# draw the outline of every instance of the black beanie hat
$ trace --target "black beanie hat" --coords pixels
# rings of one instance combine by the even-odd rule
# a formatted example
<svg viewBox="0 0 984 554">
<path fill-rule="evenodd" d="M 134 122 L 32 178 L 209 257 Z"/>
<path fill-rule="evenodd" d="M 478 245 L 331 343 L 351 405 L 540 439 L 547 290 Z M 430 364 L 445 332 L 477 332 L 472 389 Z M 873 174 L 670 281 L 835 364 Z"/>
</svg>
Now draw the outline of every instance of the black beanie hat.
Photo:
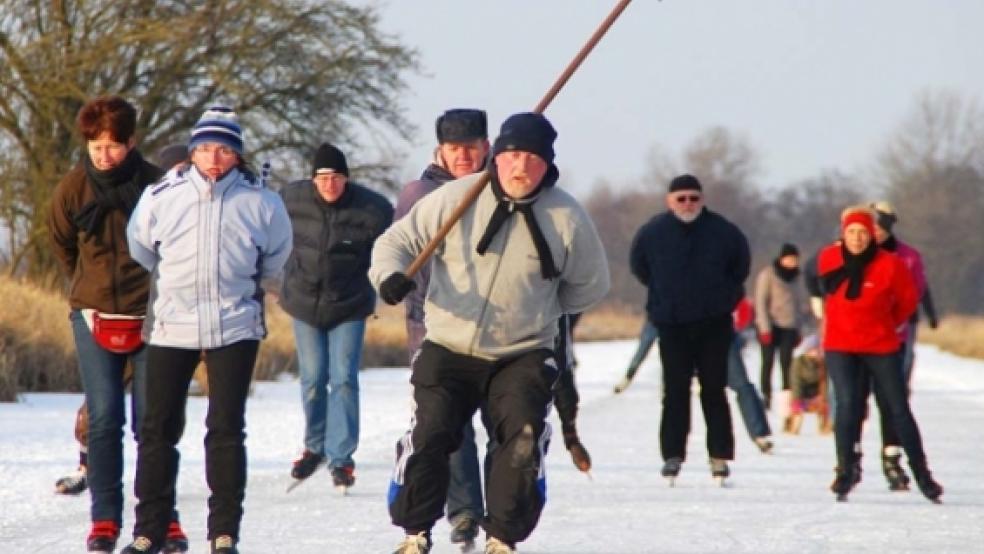
<svg viewBox="0 0 984 554">
<path fill-rule="evenodd" d="M 494 142 L 492 154 L 493 157 L 505 151 L 523 151 L 535 154 L 549 164 L 553 163 L 555 155 L 553 148 L 553 142 L 557 137 L 557 133 L 547 119 L 541 114 L 526 112 L 512 115 L 502 123 L 499 135 Z"/>
<path fill-rule="evenodd" d="M 778 258 L 782 258 L 789 255 L 799 256 L 799 252 L 797 247 L 790 243 L 784 243 L 781 247 L 779 253 Z"/>
<path fill-rule="evenodd" d="M 876 224 L 889 234 L 892 234 L 894 225 L 897 221 L 897 216 L 894 214 L 876 210 L 877 218 Z"/>
<path fill-rule="evenodd" d="M 332 170 L 337 173 L 341 173 L 347 177 L 349 174 L 345 156 L 338 148 L 328 143 L 323 143 L 318 148 L 314 156 L 312 167 L 312 176 L 318 174 L 319 170 Z"/>
<path fill-rule="evenodd" d="M 690 174 L 684 174 L 676 177 L 670 182 L 669 191 L 671 193 L 683 190 L 691 190 L 702 191 L 702 187 L 697 178 Z"/>
<path fill-rule="evenodd" d="M 436 134 L 438 143 L 442 144 L 450 142 L 458 143 L 484 139 L 488 138 L 486 112 L 476 109 L 450 109 L 436 119 Z"/>
</svg>

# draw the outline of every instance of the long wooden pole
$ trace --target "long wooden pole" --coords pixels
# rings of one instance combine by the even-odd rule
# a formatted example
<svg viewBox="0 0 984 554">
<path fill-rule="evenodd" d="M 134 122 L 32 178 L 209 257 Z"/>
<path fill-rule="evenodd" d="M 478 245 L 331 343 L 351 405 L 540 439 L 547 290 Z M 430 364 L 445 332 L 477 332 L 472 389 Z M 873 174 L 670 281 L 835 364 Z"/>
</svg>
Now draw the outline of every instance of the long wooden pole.
<svg viewBox="0 0 984 554">
<path fill-rule="evenodd" d="M 621 0 L 602 22 L 536 106 L 533 111 L 541 114 L 546 109 L 570 78 L 632 0 Z M 443 241 L 447 235 L 476 200 L 490 180 L 490 172 L 486 169 L 474 184 L 467 192 L 461 202 L 431 240 L 406 270 L 406 274 L 411 277 L 417 273 L 427 262 L 432 254 Z"/>
</svg>

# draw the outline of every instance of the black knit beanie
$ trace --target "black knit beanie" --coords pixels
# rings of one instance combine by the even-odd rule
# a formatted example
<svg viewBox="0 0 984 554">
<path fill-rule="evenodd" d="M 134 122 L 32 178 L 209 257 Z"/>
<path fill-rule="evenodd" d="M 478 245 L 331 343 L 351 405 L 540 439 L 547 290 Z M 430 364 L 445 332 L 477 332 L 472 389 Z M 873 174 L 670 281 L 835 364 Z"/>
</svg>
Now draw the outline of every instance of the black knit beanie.
<svg viewBox="0 0 984 554">
<path fill-rule="evenodd" d="M 511 151 L 523 151 L 535 154 L 549 164 L 553 163 L 555 155 L 553 148 L 553 142 L 557 137 L 557 133 L 547 119 L 541 114 L 527 112 L 512 115 L 502 123 L 499 135 L 495 140 L 492 153 L 493 158 L 502 152 Z"/>
<path fill-rule="evenodd" d="M 320 170 L 328 170 L 348 176 L 349 172 L 344 154 L 336 147 L 328 143 L 322 143 L 315 153 L 312 165 L 312 176 L 318 174 Z"/>
<path fill-rule="evenodd" d="M 779 253 L 778 258 L 782 258 L 789 255 L 799 256 L 799 252 L 797 247 L 790 243 L 784 243 L 781 247 Z"/>
<path fill-rule="evenodd" d="M 897 216 L 894 214 L 876 210 L 877 218 L 876 224 L 891 235 L 894 225 L 897 221 Z"/>
<path fill-rule="evenodd" d="M 449 143 L 464 143 L 488 138 L 486 112 L 476 109 L 450 109 L 436 119 L 436 136 L 439 144 Z"/>
<path fill-rule="evenodd" d="M 697 178 L 690 174 L 683 174 L 676 177 L 670 182 L 669 191 L 671 193 L 683 190 L 691 190 L 702 191 L 702 187 Z"/>
</svg>

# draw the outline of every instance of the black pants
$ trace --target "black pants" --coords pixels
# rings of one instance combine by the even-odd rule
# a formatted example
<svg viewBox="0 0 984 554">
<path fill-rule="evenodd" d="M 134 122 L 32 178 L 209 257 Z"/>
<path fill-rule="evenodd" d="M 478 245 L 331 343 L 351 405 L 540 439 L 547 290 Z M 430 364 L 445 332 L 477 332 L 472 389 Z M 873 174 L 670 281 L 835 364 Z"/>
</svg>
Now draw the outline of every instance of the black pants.
<svg viewBox="0 0 984 554">
<path fill-rule="evenodd" d="M 663 367 L 663 405 L 660 435 L 661 452 L 664 460 L 676 457 L 686 459 L 686 443 L 690 428 L 690 400 L 692 380 L 695 372 L 701 387 L 700 398 L 707 429 L 707 449 L 710 457 L 731 460 L 734 456 L 734 439 L 729 406 L 725 390 L 727 382 L 727 359 L 734 332 L 730 315 L 680 325 L 658 325 L 660 356 Z"/>
<path fill-rule="evenodd" d="M 186 404 L 189 384 L 202 353 L 198 350 L 152 346 L 148 347 L 147 374 L 147 397 L 138 446 L 135 492 L 138 499 L 134 535 L 148 537 L 158 545 L 164 540 L 175 501 L 175 486 L 179 463 L 179 453 L 176 447 L 184 431 Z M 206 479 L 211 491 L 209 499 L 208 539 L 227 534 L 238 540 L 246 482 L 245 421 L 245 406 L 259 341 L 249 340 L 204 352 L 204 359 L 208 369 L 208 404 L 205 439 Z"/>
<path fill-rule="evenodd" d="M 835 437 L 838 463 L 843 467 L 857 460 L 860 444 L 861 431 L 868 395 L 868 387 L 873 384 L 876 394 L 881 395 L 888 410 L 888 419 L 896 432 L 911 464 L 925 464 L 925 455 L 920 433 L 908 402 L 907 390 L 896 354 L 880 355 L 855 354 L 826 351 L 825 356 L 827 370 L 833 381 L 836 398 Z"/>
<path fill-rule="evenodd" d="M 397 443 L 397 459 L 388 499 L 392 522 L 411 533 L 429 530 L 441 518 L 449 481 L 448 457 L 461 443 L 463 425 L 483 403 L 489 432 L 498 444 L 492 455 L 487 485 L 487 514 L 481 525 L 492 536 L 512 544 L 526 539 L 535 527 L 546 499 L 544 460 L 551 430 L 546 420 L 551 400 L 551 389 L 558 376 L 554 353 L 546 349 L 530 352 L 515 358 L 493 362 L 458 354 L 426 340 L 413 364 L 411 380 L 413 386 L 414 412 L 410 431 Z"/>
<path fill-rule="evenodd" d="M 875 399 L 879 414 L 879 419 L 883 448 L 891 446 L 901 446 L 901 439 L 892 420 L 891 411 L 888 400 L 880 388 L 873 386 L 873 380 L 869 380 L 865 383 L 866 387 L 862 393 L 865 400 L 864 405 L 865 411 L 864 418 L 866 419 L 868 406 L 867 399 L 873 390 Z M 896 357 L 897 358 L 899 371 L 905 384 L 906 397 L 908 398 L 911 390 L 908 383 L 905 379 L 904 355 L 906 345 L 903 345 Z"/>
<path fill-rule="evenodd" d="M 772 372 L 775 355 L 778 351 L 781 376 L 782 390 L 788 390 L 790 386 L 789 373 L 792 361 L 793 351 L 799 339 L 799 331 L 794 328 L 787 328 L 772 326 L 772 344 L 761 344 L 761 361 L 760 384 L 762 395 L 767 399 L 771 399 L 772 389 Z"/>
</svg>

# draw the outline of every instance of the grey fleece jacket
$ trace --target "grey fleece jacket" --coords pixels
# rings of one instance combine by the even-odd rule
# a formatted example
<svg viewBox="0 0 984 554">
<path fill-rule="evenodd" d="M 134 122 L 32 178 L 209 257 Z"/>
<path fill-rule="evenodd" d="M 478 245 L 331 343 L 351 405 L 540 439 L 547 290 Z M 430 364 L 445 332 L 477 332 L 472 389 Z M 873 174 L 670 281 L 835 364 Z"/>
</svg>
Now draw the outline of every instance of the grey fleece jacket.
<svg viewBox="0 0 984 554">
<path fill-rule="evenodd" d="M 759 333 L 771 332 L 773 326 L 789 329 L 799 329 L 803 324 L 809 310 L 799 276 L 791 282 L 786 282 L 776 275 L 774 267 L 770 264 L 761 269 L 756 278 L 754 296 L 756 328 Z"/>
<path fill-rule="evenodd" d="M 516 212 L 501 226 L 484 256 L 476 254 L 476 246 L 485 230 L 497 203 L 490 187 L 486 187 L 437 249 L 431 261 L 431 276 L 425 304 L 426 339 L 461 354 L 492 360 L 510 357 L 541 348 L 552 348 L 557 331 L 556 323 L 561 314 L 583 312 L 603 298 L 610 286 L 606 256 L 599 237 L 588 215 L 571 195 L 555 187 L 545 189 L 534 205 L 534 214 L 548 244 L 561 277 L 550 280 L 543 279 L 535 246 L 522 215 Z M 419 201 L 408 214 L 393 224 L 374 244 L 369 277 L 376 288 L 394 272 L 403 272 L 448 218 L 480 174 L 449 182 Z"/>
</svg>

